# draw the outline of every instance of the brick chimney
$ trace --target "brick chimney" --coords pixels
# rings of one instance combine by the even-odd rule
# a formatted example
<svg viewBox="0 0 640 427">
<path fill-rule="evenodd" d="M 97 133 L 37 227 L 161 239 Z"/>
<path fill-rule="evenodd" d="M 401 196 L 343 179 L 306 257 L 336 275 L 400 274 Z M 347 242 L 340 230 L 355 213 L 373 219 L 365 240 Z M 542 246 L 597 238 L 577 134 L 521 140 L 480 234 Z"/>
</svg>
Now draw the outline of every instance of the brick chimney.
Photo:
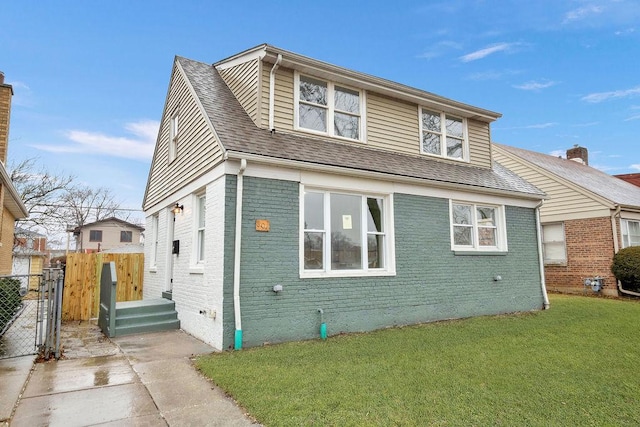
<svg viewBox="0 0 640 427">
<path fill-rule="evenodd" d="M 4 83 L 4 73 L 0 72 L 0 161 L 6 164 L 8 147 L 11 101 L 13 93 L 13 89 L 12 86 Z"/>
<path fill-rule="evenodd" d="M 586 147 L 581 147 L 576 143 L 573 148 L 568 149 L 566 152 L 566 157 L 568 160 L 572 160 L 585 165 L 588 165 L 588 151 Z"/>
</svg>

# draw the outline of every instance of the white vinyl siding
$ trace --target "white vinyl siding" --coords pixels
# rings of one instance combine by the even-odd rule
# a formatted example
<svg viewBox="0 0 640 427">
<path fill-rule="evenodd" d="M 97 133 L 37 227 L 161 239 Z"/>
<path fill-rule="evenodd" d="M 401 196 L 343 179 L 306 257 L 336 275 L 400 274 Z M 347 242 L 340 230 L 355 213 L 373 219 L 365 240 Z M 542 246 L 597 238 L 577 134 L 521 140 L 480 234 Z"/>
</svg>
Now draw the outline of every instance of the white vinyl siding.
<svg viewBox="0 0 640 427">
<path fill-rule="evenodd" d="M 254 123 L 259 124 L 259 103 L 258 99 L 259 89 L 259 63 L 258 59 L 253 59 L 241 64 L 228 68 L 219 71 L 219 73 L 232 92 Z"/>
<path fill-rule="evenodd" d="M 167 194 L 171 194 L 222 161 L 222 155 L 220 146 L 191 91 L 178 65 L 175 65 L 161 123 L 159 137 L 152 162 L 144 203 L 145 210 L 162 200 Z M 170 126 L 171 116 L 180 105 L 179 155 L 169 164 Z"/>
<path fill-rule="evenodd" d="M 543 237 L 543 255 L 545 264 L 566 264 L 567 260 L 566 251 L 566 245 L 564 227 L 564 223 L 556 223 L 552 224 L 546 224 L 542 225 Z"/>
</svg>

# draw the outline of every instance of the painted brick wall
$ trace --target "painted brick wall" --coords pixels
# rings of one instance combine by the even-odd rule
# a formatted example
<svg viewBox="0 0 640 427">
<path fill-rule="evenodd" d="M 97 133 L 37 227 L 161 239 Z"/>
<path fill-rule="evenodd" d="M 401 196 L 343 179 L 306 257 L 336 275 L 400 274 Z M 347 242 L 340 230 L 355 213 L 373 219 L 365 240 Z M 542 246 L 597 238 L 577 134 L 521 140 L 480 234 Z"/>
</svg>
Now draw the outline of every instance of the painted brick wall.
<svg viewBox="0 0 640 427">
<path fill-rule="evenodd" d="M 552 265 L 545 266 L 545 278 L 548 291 L 572 293 L 584 293 L 585 289 L 583 284 L 585 278 L 597 276 L 605 277 L 605 285 L 602 293 L 608 295 L 617 295 L 616 281 L 610 270 L 614 251 L 613 234 L 610 217 L 588 218 L 564 221 L 567 256 L 567 264 L 562 266 Z M 586 292 L 592 292 L 588 287 Z"/>
<path fill-rule="evenodd" d="M 394 194 L 395 235 L 397 273 L 395 277 L 335 278 L 300 279 L 298 268 L 298 242 L 299 188 L 297 183 L 247 177 L 244 184 L 241 293 L 244 346 L 253 346 L 265 343 L 318 337 L 320 320 L 318 309 L 324 309 L 329 334 L 351 331 L 368 331 L 388 326 L 455 318 L 540 309 L 543 304 L 537 250 L 534 209 L 506 207 L 509 251 L 507 255 L 455 256 L 450 249 L 448 200 L 399 194 Z M 227 177 L 227 213 L 225 221 L 225 323 L 224 346 L 229 347 L 233 342 L 233 246 L 235 177 Z M 269 233 L 255 231 L 255 219 L 268 219 L 272 225 Z M 285 290 L 278 295 L 271 291 L 274 284 L 282 284 Z M 502 282 L 492 280 L 497 275 L 502 276 Z"/>
</svg>

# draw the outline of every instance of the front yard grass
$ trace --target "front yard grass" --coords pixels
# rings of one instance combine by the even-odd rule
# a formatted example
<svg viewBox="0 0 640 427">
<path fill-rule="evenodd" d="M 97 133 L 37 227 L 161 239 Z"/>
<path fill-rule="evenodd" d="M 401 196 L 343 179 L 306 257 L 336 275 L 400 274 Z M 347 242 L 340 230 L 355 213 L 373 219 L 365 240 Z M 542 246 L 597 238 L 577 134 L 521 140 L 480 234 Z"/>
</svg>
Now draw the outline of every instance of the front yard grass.
<svg viewBox="0 0 640 427">
<path fill-rule="evenodd" d="M 196 361 L 199 369 L 236 400 L 259 422 L 267 426 L 331 425 L 335 426 L 406 425 L 433 426 L 605 426 L 640 425 L 640 302 L 551 294 L 551 309 L 547 311 L 441 322 L 383 330 L 371 333 L 335 336 L 328 339 L 283 344 L 203 356 Z"/>
</svg>

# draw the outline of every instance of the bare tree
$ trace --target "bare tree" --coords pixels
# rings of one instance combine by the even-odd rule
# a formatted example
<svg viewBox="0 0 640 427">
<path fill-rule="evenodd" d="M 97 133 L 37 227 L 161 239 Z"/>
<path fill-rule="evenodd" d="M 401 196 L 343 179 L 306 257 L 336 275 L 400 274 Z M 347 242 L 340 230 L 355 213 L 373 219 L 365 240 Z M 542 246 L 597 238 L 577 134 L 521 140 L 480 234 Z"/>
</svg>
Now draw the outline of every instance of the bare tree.
<svg viewBox="0 0 640 427">
<path fill-rule="evenodd" d="M 9 168 L 11 180 L 26 207 L 29 214 L 28 218 L 16 221 L 16 226 L 24 229 L 43 231 L 48 234 L 59 231 L 64 221 L 64 213 L 59 210 L 60 199 L 74 180 L 74 175 L 56 174 L 37 164 L 37 158 L 30 158 L 17 163 L 12 163 Z"/>
<path fill-rule="evenodd" d="M 81 227 L 85 224 L 105 219 L 111 217 L 117 217 L 121 219 L 126 220 L 129 215 L 120 209 L 120 204 L 115 200 L 115 196 L 109 188 L 101 187 L 95 189 L 85 185 L 77 185 L 68 189 L 63 194 L 61 200 L 63 206 L 62 210 L 68 225 L 74 227 Z"/>
</svg>

